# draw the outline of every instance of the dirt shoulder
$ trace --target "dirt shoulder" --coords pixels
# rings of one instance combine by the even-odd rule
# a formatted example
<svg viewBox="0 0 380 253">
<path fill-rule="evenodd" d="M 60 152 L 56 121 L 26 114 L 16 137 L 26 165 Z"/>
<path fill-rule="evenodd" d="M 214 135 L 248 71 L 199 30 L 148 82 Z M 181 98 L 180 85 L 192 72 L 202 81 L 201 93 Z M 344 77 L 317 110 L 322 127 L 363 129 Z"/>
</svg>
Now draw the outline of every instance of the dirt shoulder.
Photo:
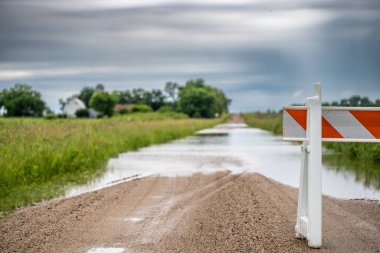
<svg viewBox="0 0 380 253">
<path fill-rule="evenodd" d="M 234 124 L 238 123 L 242 124 L 240 123 L 245 123 L 244 119 L 242 118 L 240 114 L 231 114 L 231 118 L 225 123 L 234 123 Z"/>
<path fill-rule="evenodd" d="M 191 177 L 179 177 L 175 178 L 153 177 L 132 181 L 101 190 L 62 200 L 54 200 L 18 210 L 0 221 L 0 252 L 87 252 L 91 249 L 99 247 L 108 247 L 123 248 L 127 252 L 270 252 L 319 252 L 309 249 L 306 242 L 295 238 L 294 225 L 296 214 L 297 190 L 280 184 L 257 174 L 245 174 L 233 175 L 225 172 L 210 175 L 196 174 Z M 323 197 L 323 247 L 320 252 L 380 252 L 380 204 L 359 200 L 340 200 Z"/>
</svg>

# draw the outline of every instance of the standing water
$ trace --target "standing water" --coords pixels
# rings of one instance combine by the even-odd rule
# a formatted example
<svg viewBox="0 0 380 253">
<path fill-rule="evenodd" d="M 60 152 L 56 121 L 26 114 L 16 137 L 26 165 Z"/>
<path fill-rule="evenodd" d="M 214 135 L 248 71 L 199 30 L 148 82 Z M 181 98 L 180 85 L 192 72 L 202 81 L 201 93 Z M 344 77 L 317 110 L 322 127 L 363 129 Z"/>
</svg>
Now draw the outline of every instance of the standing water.
<svg viewBox="0 0 380 253">
<path fill-rule="evenodd" d="M 300 145 L 284 141 L 268 132 L 254 128 L 249 128 L 244 124 L 224 124 L 211 129 L 201 130 L 196 136 L 192 136 L 166 144 L 153 146 L 134 152 L 124 153 L 115 158 L 109 160 L 107 170 L 101 178 L 95 180 L 84 186 L 70 187 L 67 191 L 67 196 L 71 196 L 105 187 L 135 178 L 155 175 L 160 176 L 188 176 L 194 173 L 212 173 L 218 171 L 228 170 L 232 173 L 256 172 L 287 185 L 298 187 L 299 181 L 301 161 L 301 152 Z M 380 200 L 380 191 L 359 178 L 351 171 L 324 164 L 322 172 L 323 185 L 322 190 L 324 194 L 339 198 L 350 199 L 362 198 Z"/>
</svg>

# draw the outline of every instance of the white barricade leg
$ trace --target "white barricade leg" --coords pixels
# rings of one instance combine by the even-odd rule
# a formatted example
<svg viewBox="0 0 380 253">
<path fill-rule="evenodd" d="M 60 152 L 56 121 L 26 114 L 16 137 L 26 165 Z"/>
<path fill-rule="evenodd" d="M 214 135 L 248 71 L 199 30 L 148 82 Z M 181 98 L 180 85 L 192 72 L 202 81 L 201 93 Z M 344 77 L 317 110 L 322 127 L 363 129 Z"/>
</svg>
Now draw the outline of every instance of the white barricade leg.
<svg viewBox="0 0 380 253">
<path fill-rule="evenodd" d="M 303 221 L 308 215 L 308 156 L 307 143 L 308 142 L 304 141 L 301 147 L 302 153 L 301 167 L 300 176 L 299 189 L 298 198 L 298 202 L 297 217 L 295 229 L 297 238 L 307 238 L 307 223 L 306 227 Z"/>
</svg>

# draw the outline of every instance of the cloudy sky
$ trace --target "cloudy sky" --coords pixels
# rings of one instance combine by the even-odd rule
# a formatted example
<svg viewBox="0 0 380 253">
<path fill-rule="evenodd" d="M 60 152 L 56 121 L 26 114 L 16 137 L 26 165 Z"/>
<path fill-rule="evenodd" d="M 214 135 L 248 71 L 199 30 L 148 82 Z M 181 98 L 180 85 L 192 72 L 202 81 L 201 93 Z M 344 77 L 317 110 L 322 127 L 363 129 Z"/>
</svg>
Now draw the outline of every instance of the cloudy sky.
<svg viewBox="0 0 380 253">
<path fill-rule="evenodd" d="M 165 82 L 174 81 L 183 84 L 187 79 L 202 78 L 208 83 L 223 89 L 232 100 L 231 110 L 235 112 L 270 109 L 279 109 L 284 104 L 303 102 L 306 96 L 312 95 L 312 84 L 318 81 L 322 82 L 324 101 L 331 101 L 356 94 L 368 96 L 372 99 L 380 98 L 380 0 L 345 1 L 327 0 L 306 1 L 300 0 L 283 1 L 273 0 L 127 0 L 123 1 L 77 0 L 56 1 L 44 0 L 0 0 L 0 89 L 11 86 L 16 83 L 26 83 L 39 90 L 52 109 L 58 111 L 58 100 L 79 92 L 82 87 L 103 83 L 107 90 L 121 90 L 140 87 L 148 89 L 164 87 Z"/>
</svg>

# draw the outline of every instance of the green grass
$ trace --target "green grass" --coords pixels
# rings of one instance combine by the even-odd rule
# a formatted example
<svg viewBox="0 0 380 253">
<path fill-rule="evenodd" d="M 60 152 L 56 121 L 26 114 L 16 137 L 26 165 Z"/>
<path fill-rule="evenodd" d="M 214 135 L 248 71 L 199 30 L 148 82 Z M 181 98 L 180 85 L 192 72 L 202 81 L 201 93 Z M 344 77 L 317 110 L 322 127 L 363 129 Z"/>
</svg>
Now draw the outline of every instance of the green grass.
<svg viewBox="0 0 380 253">
<path fill-rule="evenodd" d="M 252 127 L 259 128 L 269 131 L 277 135 L 281 135 L 282 133 L 282 114 L 273 112 L 267 113 L 263 113 L 257 112 L 259 113 L 246 113 L 242 114 L 242 116 L 247 124 Z"/>
<path fill-rule="evenodd" d="M 52 198 L 63 194 L 65 185 L 73 183 L 84 183 L 103 173 L 108 159 L 122 152 L 133 150 L 150 145 L 169 141 L 189 135 L 200 129 L 207 128 L 221 122 L 220 119 L 211 120 L 197 119 L 189 119 L 182 114 L 174 114 L 146 113 L 144 114 L 133 114 L 106 119 L 57 119 L 53 120 L 39 119 L 16 119 L 0 118 L 0 212 L 7 213 L 16 208 L 43 200 Z"/>
<path fill-rule="evenodd" d="M 380 143 L 346 143 L 328 142 L 323 143 L 326 148 L 333 150 L 338 153 L 353 160 L 356 160 L 366 164 L 369 163 L 376 163 L 378 166 L 380 163 Z"/>
</svg>

